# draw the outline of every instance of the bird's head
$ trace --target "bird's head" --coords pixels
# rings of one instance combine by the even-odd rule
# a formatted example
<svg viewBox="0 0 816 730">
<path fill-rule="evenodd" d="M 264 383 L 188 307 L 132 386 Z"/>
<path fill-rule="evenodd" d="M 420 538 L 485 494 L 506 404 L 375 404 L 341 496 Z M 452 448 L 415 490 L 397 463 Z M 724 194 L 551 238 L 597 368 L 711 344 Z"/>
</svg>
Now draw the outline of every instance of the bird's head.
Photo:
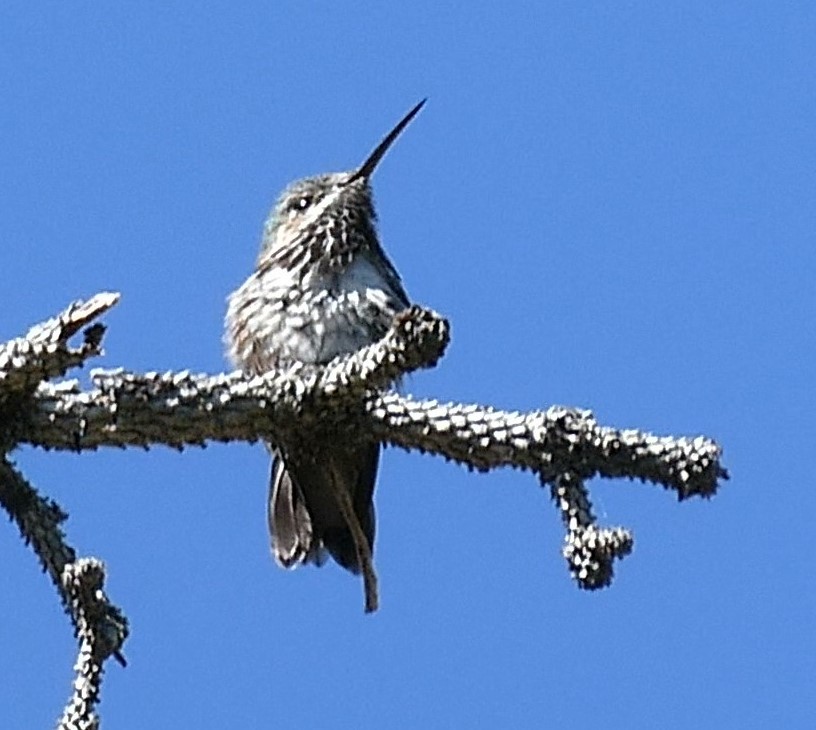
<svg viewBox="0 0 816 730">
<path fill-rule="evenodd" d="M 291 183 L 279 197 L 265 225 L 260 257 L 261 261 L 270 255 L 285 259 L 281 262 L 288 265 L 297 265 L 296 257 L 307 250 L 316 247 L 322 251 L 336 246 L 340 252 L 355 245 L 352 239 L 357 236 L 374 236 L 376 217 L 370 180 L 374 171 L 388 149 L 424 104 L 423 99 L 386 136 L 359 167 L 351 171 L 325 174 L 304 178 Z"/>
</svg>

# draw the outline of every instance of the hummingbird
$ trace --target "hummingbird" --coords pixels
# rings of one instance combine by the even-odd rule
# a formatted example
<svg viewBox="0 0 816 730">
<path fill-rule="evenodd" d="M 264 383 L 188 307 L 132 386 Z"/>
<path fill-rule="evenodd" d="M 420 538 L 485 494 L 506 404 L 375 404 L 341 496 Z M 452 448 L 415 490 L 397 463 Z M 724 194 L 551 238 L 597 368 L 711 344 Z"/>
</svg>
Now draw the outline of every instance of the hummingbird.
<svg viewBox="0 0 816 730">
<path fill-rule="evenodd" d="M 361 165 L 350 171 L 306 177 L 289 184 L 277 200 L 265 224 L 255 271 L 228 299 L 225 339 L 230 360 L 237 368 L 254 375 L 297 363 L 324 364 L 379 340 L 387 332 L 396 314 L 411 305 L 400 278 L 379 242 L 370 178 L 388 149 L 425 104 L 424 99 L 411 109 L 373 150 Z M 356 574 L 362 569 L 352 534 L 337 503 L 336 488 L 346 490 L 369 547 L 373 551 L 375 520 L 373 497 L 381 444 L 335 434 L 328 437 L 307 429 L 286 435 L 283 441 L 269 445 L 272 456 L 267 512 L 271 549 L 278 564 L 287 569 L 303 563 L 324 564 L 328 553 L 342 567 Z"/>
</svg>

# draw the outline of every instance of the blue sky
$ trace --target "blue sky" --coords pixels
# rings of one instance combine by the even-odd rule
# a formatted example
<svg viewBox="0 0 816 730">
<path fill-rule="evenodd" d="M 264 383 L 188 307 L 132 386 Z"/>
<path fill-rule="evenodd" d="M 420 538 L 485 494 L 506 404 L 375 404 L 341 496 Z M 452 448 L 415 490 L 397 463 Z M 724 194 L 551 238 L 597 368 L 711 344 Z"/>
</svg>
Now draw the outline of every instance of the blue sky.
<svg viewBox="0 0 816 730">
<path fill-rule="evenodd" d="M 386 451 L 378 488 L 380 613 L 364 616 L 360 584 L 333 565 L 284 573 L 270 560 L 263 518 L 268 461 L 261 445 L 215 445 L 205 450 L 55 454 L 21 448 L 15 458 L 32 481 L 71 513 L 67 531 L 74 547 L 108 562 L 110 595 L 131 618 L 127 670 L 111 665 L 103 688 L 102 719 L 109 727 L 529 728 L 811 727 L 815 713 L 816 595 L 809 575 L 816 504 L 813 475 L 816 147 L 814 143 L 816 6 L 807 2 L 541 2 L 448 4 L 338 2 L 80 3 L 10 1 L 0 9 L 0 312 L 0 338 L 13 337 L 71 301 L 108 288 L 122 292 L 98 367 L 223 371 L 221 336 L 225 298 L 251 271 L 264 218 L 278 192 L 294 177 L 353 167 L 416 100 L 429 102 L 374 176 L 382 239 L 414 299 L 451 317 L 453 341 L 438 369 L 412 376 L 406 389 L 413 394 L 530 410 L 556 403 L 592 408 L 601 424 L 714 438 L 723 444 L 732 479 L 712 501 L 679 503 L 661 488 L 626 481 L 593 483 L 594 506 L 605 524 L 631 526 L 637 542 L 609 590 L 589 594 L 575 589 L 560 556 L 562 533 L 557 512 L 531 476 L 508 471 L 476 476 L 433 457 Z M 75 645 L 51 587 L 9 523 L 0 532 L 3 563 L 0 727 L 50 727 L 68 695 Z"/>
</svg>

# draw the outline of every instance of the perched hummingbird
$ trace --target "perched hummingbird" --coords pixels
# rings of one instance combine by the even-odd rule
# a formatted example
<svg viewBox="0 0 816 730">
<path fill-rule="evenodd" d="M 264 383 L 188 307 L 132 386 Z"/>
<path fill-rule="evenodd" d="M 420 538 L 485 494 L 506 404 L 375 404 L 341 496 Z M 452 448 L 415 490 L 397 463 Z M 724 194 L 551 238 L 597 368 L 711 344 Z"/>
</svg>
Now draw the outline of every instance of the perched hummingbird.
<svg viewBox="0 0 816 730">
<path fill-rule="evenodd" d="M 246 372 L 256 374 L 297 362 L 323 364 L 377 341 L 387 332 L 395 314 L 410 306 L 399 275 L 379 244 L 370 178 L 386 151 L 423 106 L 425 99 L 408 112 L 358 168 L 347 172 L 325 174 L 294 181 L 279 197 L 265 225 L 255 272 L 228 299 L 225 338 L 232 363 Z M 273 455 L 267 511 L 272 551 L 281 567 L 292 567 L 303 562 L 324 563 L 326 550 L 343 567 L 358 574 L 361 568 L 352 536 L 341 514 L 332 486 L 346 489 L 371 550 L 374 546 L 375 520 L 373 497 L 380 448 L 378 443 L 338 438 L 327 439 L 312 431 L 288 435 L 285 443 L 269 445 Z"/>
</svg>

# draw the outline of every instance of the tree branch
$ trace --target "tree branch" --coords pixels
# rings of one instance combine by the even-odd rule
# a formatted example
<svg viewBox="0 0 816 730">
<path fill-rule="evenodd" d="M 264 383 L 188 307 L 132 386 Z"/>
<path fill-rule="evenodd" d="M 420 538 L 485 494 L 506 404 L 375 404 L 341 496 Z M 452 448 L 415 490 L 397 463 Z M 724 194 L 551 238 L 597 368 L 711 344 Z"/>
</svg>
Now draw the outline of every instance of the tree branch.
<svg viewBox="0 0 816 730">
<path fill-rule="evenodd" d="M 66 516 L 54 502 L 41 498 L 3 455 L 22 442 L 48 449 L 91 450 L 104 446 L 148 448 L 159 443 L 176 448 L 216 441 L 274 440 L 291 429 L 351 433 L 410 450 L 433 453 L 481 472 L 507 466 L 533 472 L 542 486 L 549 487 L 566 529 L 563 554 L 578 585 L 591 590 L 611 583 L 613 562 L 631 552 L 633 539 L 628 529 L 597 527 L 586 483 L 592 477 L 641 479 L 672 489 L 681 500 L 694 496 L 711 497 L 728 474 L 721 464 L 721 449 L 712 439 L 663 436 L 599 425 L 590 411 L 559 406 L 528 412 L 504 411 L 490 407 L 414 399 L 384 389 L 406 372 L 435 365 L 449 343 L 449 323 L 432 311 L 415 306 L 398 315 L 383 340 L 324 366 L 299 365 L 252 378 L 236 373 L 207 376 L 181 372 L 134 374 L 121 369 L 92 371 L 92 388 L 84 392 L 76 381 L 45 383 L 99 353 L 104 328 L 99 323 L 86 328 L 82 346 L 72 349 L 67 340 L 118 301 L 118 294 L 104 293 L 70 306 L 64 313 L 0 347 L 0 500 L 57 586 L 81 642 L 75 693 L 63 719 L 64 727 L 89 726 L 69 723 L 80 716 L 92 724 L 103 659 L 112 654 L 120 658 L 119 650 L 127 634 L 127 621 L 102 593 L 103 566 L 96 560 L 77 561 L 59 526 Z M 365 570 L 367 609 L 376 606 L 376 577 L 369 557 L 358 555 Z"/>
<path fill-rule="evenodd" d="M 39 387 L 29 419 L 16 434 L 17 440 L 46 448 L 81 450 L 109 446 L 201 445 L 208 441 L 254 441 L 296 424 L 302 427 L 343 421 L 344 411 L 355 400 L 337 386 L 338 374 L 351 371 L 344 360 L 326 367 L 322 378 L 318 368 L 296 368 L 249 379 L 239 373 L 213 376 L 172 373 L 139 375 L 122 371 L 93 371 L 91 380 L 98 388 L 82 392 L 74 382 Z M 590 411 L 554 406 L 545 411 L 510 412 L 487 407 L 415 399 L 390 392 L 362 391 L 369 420 L 363 425 L 379 440 L 411 450 L 434 453 L 482 472 L 507 465 L 535 472 L 548 484 L 567 471 L 586 479 L 594 477 L 642 479 L 676 491 L 679 498 L 714 495 L 720 479 L 728 476 L 720 464 L 721 448 L 707 437 L 659 437 L 645 432 L 600 426 Z M 373 346 L 357 353 L 361 358 L 378 346 Z"/>
<path fill-rule="evenodd" d="M 101 664 L 111 654 L 124 666 L 126 662 L 120 650 L 128 634 L 128 621 L 118 608 L 111 603 L 103 591 L 104 567 L 94 559 L 77 559 L 75 550 L 67 544 L 60 525 L 68 517 L 54 501 L 44 499 L 6 459 L 0 460 L 0 503 L 17 525 L 25 542 L 31 546 L 56 587 L 64 608 L 72 620 L 75 635 L 81 640 L 75 667 L 78 676 L 74 683 L 72 697 L 65 709 L 59 727 L 67 729 L 95 727 L 95 711 L 102 675 Z"/>
<path fill-rule="evenodd" d="M 435 365 L 450 340 L 447 322 L 431 311 L 413 307 L 398 315 L 391 330 L 382 340 L 351 355 L 322 366 L 298 365 L 251 378 L 239 372 L 210 376 L 179 372 L 135 374 L 120 370 L 93 370 L 90 377 L 96 389 L 83 392 L 76 381 L 40 384 L 26 418 L 20 420 L 12 435 L 16 443 L 26 443 L 47 448 L 78 450 L 95 449 L 101 446 L 148 446 L 158 444 L 179 448 L 188 445 L 201 445 L 208 441 L 252 441 L 287 428 L 345 426 L 350 410 L 359 410 L 360 400 L 408 372 Z"/>
<path fill-rule="evenodd" d="M 103 661 L 112 654 L 124 665 L 126 664 L 118 650 L 127 634 L 126 620 L 109 602 L 103 590 L 105 575 L 104 564 L 93 558 L 86 558 L 66 565 L 62 577 L 62 584 L 69 601 L 71 612 L 76 621 L 79 650 L 74 668 L 77 675 L 73 685 L 73 691 L 58 726 L 59 730 L 84 730 L 98 727 L 99 723 L 95 708 L 98 703 L 103 671 Z"/>
<path fill-rule="evenodd" d="M 69 347 L 68 340 L 88 323 L 114 306 L 119 301 L 119 294 L 104 292 L 96 295 L 86 302 L 79 301 L 72 304 L 58 316 L 31 328 L 25 336 L 0 345 L 0 399 L 15 393 L 31 390 L 44 380 L 64 375 L 70 368 L 82 365 L 89 357 L 101 354 L 100 346 L 105 327 L 99 324 L 90 327 L 85 331 L 83 344 L 78 348 Z"/>
<path fill-rule="evenodd" d="M 392 392 L 371 398 L 368 403 L 372 431 L 376 437 L 409 450 L 434 453 L 480 471 L 506 466 L 525 469 L 537 473 L 544 484 L 553 484 L 562 474 L 572 474 L 584 480 L 594 477 L 638 479 L 655 483 L 676 491 L 680 500 L 693 496 L 709 497 L 715 493 L 720 479 L 728 476 L 720 464 L 721 448 L 709 438 L 661 437 L 637 430 L 622 430 L 598 425 L 591 411 L 555 406 L 544 411 L 508 412 L 474 404 L 441 404 L 434 400 L 415 400 Z"/>
</svg>

